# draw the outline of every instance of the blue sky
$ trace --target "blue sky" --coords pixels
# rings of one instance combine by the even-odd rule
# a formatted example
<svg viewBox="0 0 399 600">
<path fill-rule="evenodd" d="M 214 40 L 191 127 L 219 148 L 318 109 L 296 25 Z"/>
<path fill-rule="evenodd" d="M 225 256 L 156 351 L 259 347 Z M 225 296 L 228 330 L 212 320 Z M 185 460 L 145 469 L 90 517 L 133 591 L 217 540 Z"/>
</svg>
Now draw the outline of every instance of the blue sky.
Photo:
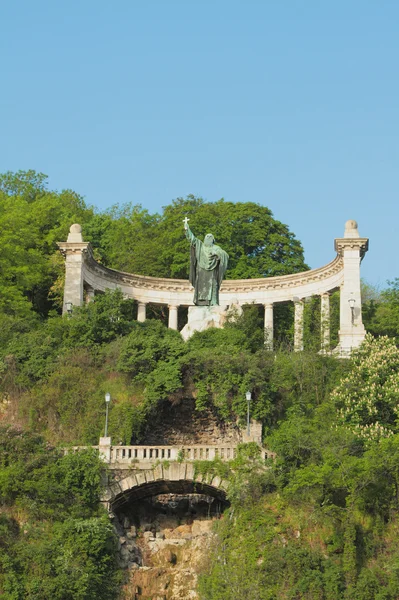
<svg viewBox="0 0 399 600">
<path fill-rule="evenodd" d="M 104 209 L 116 203 L 140 203 L 154 213 L 174 198 L 192 193 L 213 201 L 222 197 L 230 201 L 254 201 L 270 207 L 276 218 L 287 224 L 304 245 L 306 259 L 312 268 L 324 265 L 334 257 L 333 239 L 342 236 L 346 219 L 357 219 L 361 236 L 370 237 L 370 249 L 362 265 L 362 275 L 370 283 L 384 287 L 387 280 L 399 276 L 396 235 L 399 217 L 399 76 L 399 3 L 395 0 L 333 0 L 285 0 L 146 0 L 70 0 L 66 2 L 35 0 L 1 2 L 0 68 L 0 172 L 33 169 L 48 174 L 50 188 L 71 188 L 83 195 L 88 203 Z"/>
</svg>

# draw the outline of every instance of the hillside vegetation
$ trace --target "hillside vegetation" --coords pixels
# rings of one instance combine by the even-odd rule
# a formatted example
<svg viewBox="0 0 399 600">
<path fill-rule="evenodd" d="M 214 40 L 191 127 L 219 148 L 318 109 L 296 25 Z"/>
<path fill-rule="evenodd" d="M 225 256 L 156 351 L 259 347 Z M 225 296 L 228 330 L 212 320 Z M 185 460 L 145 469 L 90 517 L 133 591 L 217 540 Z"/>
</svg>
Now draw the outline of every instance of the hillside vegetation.
<svg viewBox="0 0 399 600">
<path fill-rule="evenodd" d="M 65 455 L 58 447 L 70 444 L 96 444 L 103 431 L 105 411 L 104 393 L 111 392 L 109 431 L 114 442 L 128 444 L 145 440 L 146 432 L 164 404 L 178 405 L 194 398 L 197 411 L 208 410 L 226 422 L 246 421 L 245 391 L 252 390 L 251 415 L 263 423 L 266 446 L 278 454 L 265 471 L 252 444 L 242 449 L 235 467 L 222 474 L 230 480 L 230 508 L 220 520 L 213 553 L 199 583 L 203 600 L 249 599 L 394 600 L 399 597 L 399 555 L 396 542 L 399 525 L 399 442 L 398 419 L 399 393 L 399 285 L 396 279 L 382 292 L 364 285 L 364 321 L 371 334 L 357 354 L 345 361 L 317 353 L 320 346 L 320 308 L 317 298 L 305 306 L 305 352 L 292 354 L 292 307 L 282 304 L 276 312 L 277 350 L 269 353 L 263 347 L 262 315 L 255 306 L 221 330 L 209 330 L 183 342 L 179 333 L 164 326 L 162 310 L 154 308 L 145 324 L 136 322 L 136 303 L 124 299 L 118 291 L 97 296 L 94 302 L 75 310 L 71 318 L 59 316 L 64 264 L 55 243 L 66 239 L 71 222 L 81 222 L 85 239 L 92 242 L 97 259 L 112 267 L 149 275 L 187 277 L 188 253 L 181 222 L 188 213 L 193 230 L 200 236 L 212 229 L 218 241 L 232 256 L 229 277 L 257 277 L 306 270 L 301 246 L 286 226 L 273 219 L 269 210 L 254 203 L 231 204 L 222 200 L 212 204 L 195 197 L 176 200 L 159 215 L 151 215 L 139 206 L 117 207 L 100 214 L 75 193 L 48 191 L 44 175 L 31 172 L 0 175 L 0 596 L 6 600 L 105 600 L 117 598 L 121 576 L 116 565 L 116 540 L 106 515 L 98 503 L 102 466 L 92 452 Z M 333 341 L 338 329 L 337 296 L 333 300 Z M 225 465 L 212 464 L 196 468 L 221 470 Z"/>
</svg>

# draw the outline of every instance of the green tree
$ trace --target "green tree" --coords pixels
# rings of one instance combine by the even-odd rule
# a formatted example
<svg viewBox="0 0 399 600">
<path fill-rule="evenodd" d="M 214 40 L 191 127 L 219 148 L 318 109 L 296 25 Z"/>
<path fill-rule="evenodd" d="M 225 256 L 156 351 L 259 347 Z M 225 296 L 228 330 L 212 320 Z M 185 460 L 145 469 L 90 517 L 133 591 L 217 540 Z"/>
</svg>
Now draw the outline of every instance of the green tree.
<svg viewBox="0 0 399 600">
<path fill-rule="evenodd" d="M 387 336 L 395 338 L 397 344 L 399 341 L 399 279 L 398 278 L 388 282 L 388 288 L 381 291 L 376 290 L 369 286 L 363 286 L 362 295 L 365 298 L 363 308 L 363 313 L 366 329 L 375 336 Z"/>
<path fill-rule="evenodd" d="M 8 172 L 0 176 L 0 246 L 2 250 L 0 257 L 0 313 L 26 317 L 33 308 L 42 315 L 46 315 L 52 305 L 49 295 L 49 291 L 60 272 L 56 242 L 65 240 L 70 226 L 73 222 L 84 222 L 92 217 L 93 211 L 85 206 L 83 199 L 74 192 L 65 189 L 61 192 L 47 191 L 46 175 L 32 171 L 14 173 Z"/>
<path fill-rule="evenodd" d="M 399 391 L 399 351 L 395 344 L 394 340 L 387 337 L 374 338 L 369 333 L 360 348 L 353 353 L 352 367 L 347 376 L 342 379 L 332 394 L 332 399 L 336 404 L 341 422 L 353 431 L 357 436 L 370 440 L 390 436 L 397 430 Z"/>
<path fill-rule="evenodd" d="M 211 230 L 217 241 L 230 256 L 227 277 L 231 279 L 262 277 L 286 274 L 306 270 L 301 244 L 289 230 L 287 226 L 274 219 L 269 209 L 253 202 L 233 203 L 222 200 L 212 203 L 194 196 L 189 196 L 185 199 L 179 198 L 164 208 L 162 215 L 151 215 L 139 205 L 126 205 L 121 208 L 115 207 L 108 212 L 109 219 L 98 218 L 96 228 L 92 224 L 87 227 L 87 239 L 92 239 L 102 250 L 103 259 L 107 265 L 131 272 L 164 277 L 187 278 L 189 269 L 189 249 L 184 235 L 182 221 L 185 216 L 190 217 L 190 225 L 195 235 L 201 237 Z"/>
</svg>

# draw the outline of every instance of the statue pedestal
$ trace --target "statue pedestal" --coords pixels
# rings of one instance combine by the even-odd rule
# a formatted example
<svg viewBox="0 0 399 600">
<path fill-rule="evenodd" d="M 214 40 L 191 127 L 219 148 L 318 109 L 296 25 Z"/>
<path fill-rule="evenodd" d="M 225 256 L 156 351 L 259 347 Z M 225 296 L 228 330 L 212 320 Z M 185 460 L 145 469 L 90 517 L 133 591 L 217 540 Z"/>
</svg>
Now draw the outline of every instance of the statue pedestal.
<svg viewBox="0 0 399 600">
<path fill-rule="evenodd" d="M 207 329 L 212 327 L 219 328 L 223 327 L 227 317 L 231 315 L 234 310 L 238 317 L 242 312 L 242 307 L 234 305 L 228 306 L 229 305 L 218 306 L 191 306 L 188 310 L 188 321 L 184 328 L 180 332 L 186 342 L 196 331 L 204 331 Z"/>
</svg>

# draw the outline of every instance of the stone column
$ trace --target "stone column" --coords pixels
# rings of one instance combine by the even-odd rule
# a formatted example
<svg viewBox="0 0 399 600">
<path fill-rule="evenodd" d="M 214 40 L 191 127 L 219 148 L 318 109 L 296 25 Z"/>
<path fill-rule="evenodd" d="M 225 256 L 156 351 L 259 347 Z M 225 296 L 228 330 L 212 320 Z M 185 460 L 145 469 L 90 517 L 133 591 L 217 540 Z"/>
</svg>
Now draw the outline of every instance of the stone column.
<svg viewBox="0 0 399 600">
<path fill-rule="evenodd" d="M 294 323 L 294 351 L 302 351 L 304 347 L 303 344 L 303 322 L 304 304 L 302 300 L 298 299 L 294 301 L 295 312 Z"/>
<path fill-rule="evenodd" d="M 338 351 L 342 356 L 349 355 L 353 349 L 358 347 L 364 339 L 366 332 L 362 322 L 361 299 L 360 276 L 360 265 L 361 261 L 368 249 L 368 238 L 360 238 L 356 221 L 351 220 L 346 222 L 344 238 L 335 239 L 335 248 L 337 252 L 343 259 L 343 267 L 344 275 L 340 295 L 340 319 L 339 342 Z"/>
<path fill-rule="evenodd" d="M 175 330 L 178 330 L 178 306 L 173 305 L 169 305 L 169 312 L 168 327 Z"/>
<path fill-rule="evenodd" d="M 84 279 L 84 267 L 85 255 L 89 244 L 83 242 L 82 235 L 82 227 L 78 224 L 74 224 L 70 227 L 70 231 L 66 242 L 62 243 L 58 243 L 58 246 L 65 257 L 65 280 L 64 291 L 63 314 L 70 313 L 73 306 L 82 306 L 84 299 L 84 291 L 83 287 Z"/>
<path fill-rule="evenodd" d="M 273 303 L 268 303 L 264 305 L 265 312 L 264 313 L 264 341 L 266 349 L 272 351 L 273 349 L 274 330 L 273 313 Z"/>
<path fill-rule="evenodd" d="M 137 319 L 138 322 L 144 322 L 146 319 L 146 303 L 142 302 L 138 302 L 138 306 Z"/>
<path fill-rule="evenodd" d="M 322 352 L 327 352 L 330 348 L 330 295 L 328 292 L 321 295 L 321 348 Z"/>
<path fill-rule="evenodd" d="M 85 294 L 86 304 L 88 304 L 94 300 L 95 296 L 95 291 L 91 286 L 87 286 L 85 290 Z"/>
</svg>

